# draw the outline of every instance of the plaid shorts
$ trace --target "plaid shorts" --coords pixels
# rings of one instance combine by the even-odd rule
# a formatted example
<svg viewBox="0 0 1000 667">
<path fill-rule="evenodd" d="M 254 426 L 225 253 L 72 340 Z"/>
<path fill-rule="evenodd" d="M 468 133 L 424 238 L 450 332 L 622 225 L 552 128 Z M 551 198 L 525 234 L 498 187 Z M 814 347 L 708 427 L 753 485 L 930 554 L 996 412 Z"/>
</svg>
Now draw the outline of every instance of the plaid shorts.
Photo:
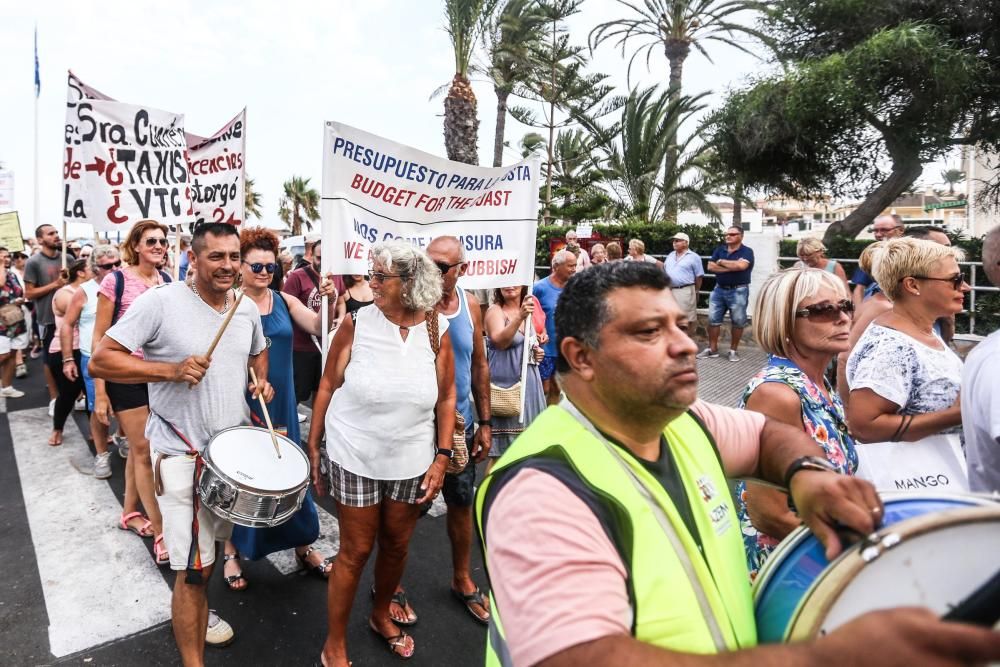
<svg viewBox="0 0 1000 667">
<path fill-rule="evenodd" d="M 416 500 L 424 495 L 420 487 L 423 480 L 423 475 L 409 479 L 397 480 L 377 480 L 358 475 L 343 468 L 336 462 L 329 460 L 329 476 L 330 494 L 335 501 L 348 507 L 367 507 L 379 504 L 386 497 L 396 501 L 416 505 Z"/>
</svg>

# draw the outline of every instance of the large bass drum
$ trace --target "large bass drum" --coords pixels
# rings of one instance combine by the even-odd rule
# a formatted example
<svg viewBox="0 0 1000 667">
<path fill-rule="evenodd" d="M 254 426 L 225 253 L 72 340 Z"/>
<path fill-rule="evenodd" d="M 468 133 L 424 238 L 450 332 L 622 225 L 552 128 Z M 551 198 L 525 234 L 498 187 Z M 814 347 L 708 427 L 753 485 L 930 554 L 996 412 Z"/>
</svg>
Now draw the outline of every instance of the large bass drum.
<svg viewBox="0 0 1000 667">
<path fill-rule="evenodd" d="M 832 563 L 826 560 L 821 543 L 804 527 L 795 530 L 776 548 L 759 573 L 753 589 L 759 643 L 771 643 L 802 640 L 820 636 L 869 611 L 905 606 L 924 606 L 941 615 L 952 609 L 996 573 L 1000 548 L 1000 505 L 981 496 L 885 495 L 885 520 L 875 540 L 862 542 L 845 549 Z"/>
<path fill-rule="evenodd" d="M 301 506 L 306 493 L 310 476 L 310 463 L 299 447 L 286 437 L 276 434 L 281 456 L 275 451 L 269 430 L 254 427 L 242 426 L 227 429 L 214 436 L 203 453 L 204 465 L 198 481 L 197 490 L 201 502 L 215 514 L 236 524 L 248 527 L 272 527 L 287 521 Z"/>
</svg>

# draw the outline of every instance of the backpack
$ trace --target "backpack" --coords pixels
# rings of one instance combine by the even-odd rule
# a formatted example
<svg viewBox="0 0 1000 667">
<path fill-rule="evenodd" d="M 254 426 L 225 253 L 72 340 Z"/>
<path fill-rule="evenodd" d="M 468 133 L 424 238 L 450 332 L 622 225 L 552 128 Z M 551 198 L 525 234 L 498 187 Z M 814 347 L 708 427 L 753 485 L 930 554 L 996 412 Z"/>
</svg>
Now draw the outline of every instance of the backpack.
<svg viewBox="0 0 1000 667">
<path fill-rule="evenodd" d="M 111 324 L 113 325 L 119 320 L 125 284 L 123 272 L 120 269 L 113 272 L 115 279 L 115 295 L 114 306 Z M 157 270 L 164 284 L 165 283 L 172 283 L 172 277 L 163 270 Z"/>
</svg>

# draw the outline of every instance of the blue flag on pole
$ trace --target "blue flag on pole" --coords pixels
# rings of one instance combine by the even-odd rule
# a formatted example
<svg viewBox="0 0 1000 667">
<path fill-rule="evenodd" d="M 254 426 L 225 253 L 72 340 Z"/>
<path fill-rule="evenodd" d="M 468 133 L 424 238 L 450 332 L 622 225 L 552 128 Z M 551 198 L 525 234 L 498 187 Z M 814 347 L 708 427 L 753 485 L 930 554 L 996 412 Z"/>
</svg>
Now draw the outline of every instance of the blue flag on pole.
<svg viewBox="0 0 1000 667">
<path fill-rule="evenodd" d="M 35 93 L 37 99 L 40 94 L 40 74 L 37 39 L 37 27 L 36 25 L 34 35 L 34 75 Z"/>
</svg>

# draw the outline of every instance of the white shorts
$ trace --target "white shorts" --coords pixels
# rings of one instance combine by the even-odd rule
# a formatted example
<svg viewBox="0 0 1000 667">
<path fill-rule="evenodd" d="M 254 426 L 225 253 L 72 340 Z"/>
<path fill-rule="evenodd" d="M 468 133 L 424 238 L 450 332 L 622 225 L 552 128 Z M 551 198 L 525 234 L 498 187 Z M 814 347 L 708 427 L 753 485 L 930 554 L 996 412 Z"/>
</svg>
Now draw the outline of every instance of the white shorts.
<svg viewBox="0 0 1000 667">
<path fill-rule="evenodd" d="M 29 343 L 29 337 L 27 332 L 12 338 L 5 336 L 0 336 L 0 354 L 6 354 L 13 351 L 26 349 Z"/>
<path fill-rule="evenodd" d="M 167 456 L 155 451 L 151 453 L 154 471 L 159 465 L 159 478 L 163 493 L 157 499 L 162 517 L 164 542 L 170 557 L 171 570 L 187 570 L 189 552 L 191 547 L 192 529 L 195 459 L 190 456 Z M 215 541 L 231 538 L 233 524 L 217 516 L 199 503 L 198 521 L 199 525 L 198 541 L 202 566 L 212 565 L 215 559 Z"/>
</svg>

